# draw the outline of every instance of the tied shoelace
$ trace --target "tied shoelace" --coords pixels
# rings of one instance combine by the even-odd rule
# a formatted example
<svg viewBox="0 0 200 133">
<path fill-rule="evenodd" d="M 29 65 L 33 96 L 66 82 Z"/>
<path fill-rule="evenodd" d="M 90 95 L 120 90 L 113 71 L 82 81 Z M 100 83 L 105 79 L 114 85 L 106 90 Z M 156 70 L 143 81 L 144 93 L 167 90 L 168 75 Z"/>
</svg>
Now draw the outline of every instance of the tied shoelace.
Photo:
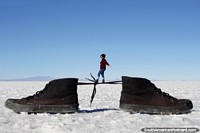
<svg viewBox="0 0 200 133">
<path fill-rule="evenodd" d="M 96 85 L 99 84 L 98 81 L 98 79 L 95 79 L 93 75 L 90 73 L 90 75 L 92 79 L 85 78 L 90 81 L 91 81 L 94 86 L 93 89 L 92 96 L 91 94 L 90 106 L 91 106 L 94 98 L 96 94 Z M 105 84 L 121 84 L 122 81 L 112 81 L 110 82 L 102 82 Z M 89 84 L 91 83 L 79 83 L 79 85 Z"/>
<path fill-rule="evenodd" d="M 98 84 L 98 80 L 94 78 L 94 77 L 90 72 L 90 77 L 91 75 L 92 79 L 85 78 L 88 80 L 94 83 L 93 91 L 91 97 L 90 103 L 90 107 L 91 107 L 93 100 L 96 94 L 96 85 Z"/>
</svg>

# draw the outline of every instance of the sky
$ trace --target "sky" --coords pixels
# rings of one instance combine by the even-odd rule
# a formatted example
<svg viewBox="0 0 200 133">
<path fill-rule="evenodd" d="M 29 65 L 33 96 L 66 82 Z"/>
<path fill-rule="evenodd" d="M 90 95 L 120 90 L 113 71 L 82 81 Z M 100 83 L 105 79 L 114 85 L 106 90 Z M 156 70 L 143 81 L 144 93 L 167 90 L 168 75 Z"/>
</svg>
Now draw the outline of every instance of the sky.
<svg viewBox="0 0 200 133">
<path fill-rule="evenodd" d="M 74 77 L 82 79 L 90 76 L 90 72 L 96 77 L 99 70 L 100 60 L 100 54 L 105 53 L 107 61 L 112 65 L 106 69 L 105 75 L 107 80 L 119 79 L 123 76 L 140 77 L 157 80 L 200 80 L 200 15 L 200 0 L 0 0 L 0 79 L 12 79 L 37 76 L 48 76 L 56 78 L 67 78 Z"/>
</svg>

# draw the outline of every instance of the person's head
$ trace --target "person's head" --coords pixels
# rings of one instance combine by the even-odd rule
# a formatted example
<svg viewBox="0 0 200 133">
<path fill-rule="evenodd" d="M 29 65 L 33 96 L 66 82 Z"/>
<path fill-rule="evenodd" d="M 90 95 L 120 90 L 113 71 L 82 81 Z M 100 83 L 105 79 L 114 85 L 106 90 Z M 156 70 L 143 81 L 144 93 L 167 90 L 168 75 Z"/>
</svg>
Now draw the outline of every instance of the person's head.
<svg viewBox="0 0 200 133">
<path fill-rule="evenodd" d="M 100 57 L 102 58 L 106 58 L 106 54 L 101 54 Z"/>
</svg>

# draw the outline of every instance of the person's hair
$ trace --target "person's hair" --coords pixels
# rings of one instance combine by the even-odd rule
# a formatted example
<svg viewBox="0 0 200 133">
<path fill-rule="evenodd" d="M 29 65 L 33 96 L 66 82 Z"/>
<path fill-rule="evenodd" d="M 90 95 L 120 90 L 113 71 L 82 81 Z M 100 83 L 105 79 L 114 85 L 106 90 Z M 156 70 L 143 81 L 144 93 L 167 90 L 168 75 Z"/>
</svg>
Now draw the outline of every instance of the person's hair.
<svg viewBox="0 0 200 133">
<path fill-rule="evenodd" d="M 101 55 L 104 59 L 106 56 L 106 54 L 101 54 Z"/>
</svg>

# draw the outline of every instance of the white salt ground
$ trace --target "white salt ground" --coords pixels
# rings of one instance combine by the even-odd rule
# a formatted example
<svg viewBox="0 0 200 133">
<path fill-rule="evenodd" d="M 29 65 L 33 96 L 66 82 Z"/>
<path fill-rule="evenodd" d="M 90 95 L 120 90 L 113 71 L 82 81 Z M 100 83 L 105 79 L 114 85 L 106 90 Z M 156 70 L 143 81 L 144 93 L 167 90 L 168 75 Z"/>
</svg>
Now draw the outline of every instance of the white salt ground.
<svg viewBox="0 0 200 133">
<path fill-rule="evenodd" d="M 47 82 L 0 82 L 0 133 L 135 133 L 140 133 L 142 128 L 151 127 L 172 128 L 176 127 L 181 128 L 189 128 L 191 127 L 200 128 L 200 81 L 181 81 L 177 82 L 173 81 L 154 81 L 157 87 L 162 88 L 162 90 L 177 98 L 184 98 L 191 99 L 193 103 L 194 107 L 192 113 L 188 114 L 178 115 L 159 115 L 137 114 L 130 114 L 126 112 L 119 110 L 119 101 L 122 89 L 121 85 L 97 85 L 97 93 L 95 97 L 91 108 L 90 105 L 89 107 L 91 94 L 94 86 L 78 86 L 79 104 L 80 111 L 78 113 L 68 114 L 57 114 L 53 115 L 49 114 L 39 114 L 35 115 L 33 114 L 29 115 L 26 113 L 17 114 L 3 106 L 7 98 L 20 98 L 25 97 L 29 95 L 33 95 L 37 91 L 42 90 Z"/>
</svg>

